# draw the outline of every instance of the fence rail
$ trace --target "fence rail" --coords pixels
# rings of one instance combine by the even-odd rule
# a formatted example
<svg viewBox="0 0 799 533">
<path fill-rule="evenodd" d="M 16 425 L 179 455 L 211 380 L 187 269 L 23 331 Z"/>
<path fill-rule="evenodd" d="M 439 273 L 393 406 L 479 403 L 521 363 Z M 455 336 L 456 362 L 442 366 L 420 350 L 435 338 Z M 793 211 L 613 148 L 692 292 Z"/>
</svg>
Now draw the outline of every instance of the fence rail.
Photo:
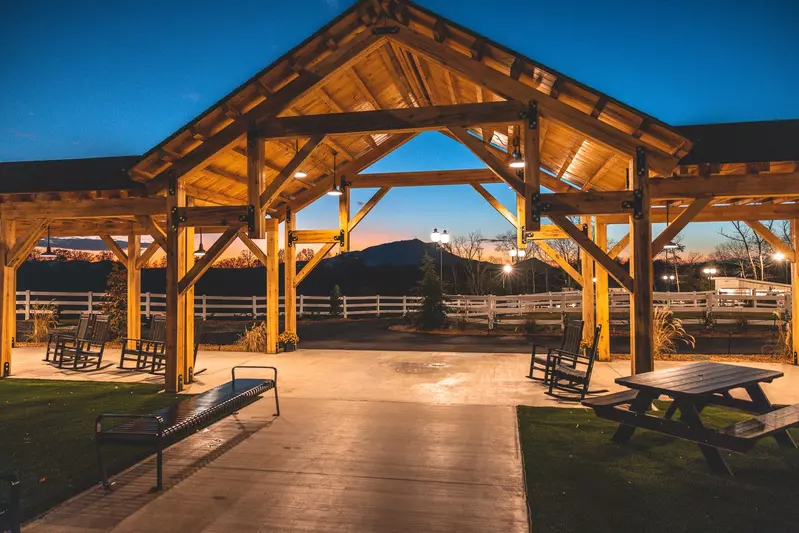
<svg viewBox="0 0 799 533">
<path fill-rule="evenodd" d="M 510 296 L 482 296 L 454 295 L 448 296 L 451 314 L 468 320 L 487 319 L 490 327 L 494 321 L 527 315 L 536 316 L 536 322 L 543 324 L 560 322 L 560 314 L 581 312 L 581 294 L 578 290 Z M 709 314 L 732 315 L 744 313 L 758 321 L 772 321 L 775 313 L 782 314 L 791 308 L 791 293 L 757 294 L 726 294 L 711 291 L 699 292 L 654 292 L 654 305 L 667 305 L 673 310 L 685 314 L 697 313 L 696 317 L 683 318 L 685 322 L 701 321 Z M 87 292 L 56 292 L 18 291 L 17 296 L 17 315 L 28 319 L 43 306 L 56 306 L 61 316 L 75 316 L 84 311 L 99 311 L 105 293 Z M 265 296 L 219 296 L 197 295 L 195 299 L 195 314 L 203 319 L 240 317 L 255 318 L 264 317 L 266 309 Z M 417 307 L 421 299 L 413 296 L 342 296 L 340 310 L 343 317 L 361 316 L 404 315 Z M 297 312 L 301 315 L 328 314 L 330 310 L 330 296 L 299 295 L 297 299 Z M 143 293 L 141 299 L 142 313 L 146 316 L 165 312 L 166 298 L 164 294 Z M 629 293 L 611 290 L 610 304 L 611 318 L 629 310 Z M 721 322 L 736 320 L 722 317 Z M 285 307 L 280 297 L 280 311 Z"/>
</svg>

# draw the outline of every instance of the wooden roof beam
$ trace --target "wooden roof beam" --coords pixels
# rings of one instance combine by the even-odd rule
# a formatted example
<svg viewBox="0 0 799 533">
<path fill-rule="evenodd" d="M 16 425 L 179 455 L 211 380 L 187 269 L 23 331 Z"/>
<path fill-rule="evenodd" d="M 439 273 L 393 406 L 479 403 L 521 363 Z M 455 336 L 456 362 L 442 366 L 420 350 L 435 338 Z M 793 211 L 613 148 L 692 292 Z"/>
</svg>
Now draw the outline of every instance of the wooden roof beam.
<svg viewBox="0 0 799 533">
<path fill-rule="evenodd" d="M 126 198 L 123 199 L 85 200 L 63 201 L 46 201 L 5 203 L 0 206 L 0 214 L 11 219 L 30 218 L 49 218 L 53 219 L 72 218 L 97 218 L 123 216 L 166 214 L 166 200 L 162 198 Z"/>
<path fill-rule="evenodd" d="M 697 215 L 711 203 L 712 198 L 700 198 L 695 200 L 674 219 L 654 240 L 652 246 L 652 256 L 659 254 L 669 242 L 673 240 Z"/>
<path fill-rule="evenodd" d="M 478 169 L 439 171 L 405 172 L 362 174 L 357 174 L 347 177 L 350 188 L 396 187 L 417 186 L 433 186 L 494 183 L 502 182 L 491 169 L 485 168 Z"/>
<path fill-rule="evenodd" d="M 296 137 L 307 137 L 320 134 L 334 135 L 368 133 L 403 132 L 416 132 L 426 130 L 434 130 L 475 125 L 494 124 L 503 125 L 521 120 L 518 114 L 527 110 L 527 104 L 510 101 L 466 104 L 420 108 L 406 108 L 372 111 L 298 116 L 275 118 L 261 122 L 257 127 L 258 136 L 265 139 Z"/>
<path fill-rule="evenodd" d="M 454 136 L 491 169 L 500 179 L 506 183 L 517 192 L 517 194 L 524 195 L 525 191 L 525 187 L 523 181 L 501 160 L 496 157 L 492 152 L 487 149 L 487 145 L 477 138 L 472 135 L 465 129 L 461 127 L 450 127 L 449 130 Z M 480 105 L 491 105 L 489 104 L 477 104 Z"/>
<path fill-rule="evenodd" d="M 500 202 L 481 185 L 477 184 L 472 184 L 472 186 L 496 211 L 501 215 L 515 228 L 519 227 L 518 219 Z"/>
<path fill-rule="evenodd" d="M 759 221 L 755 220 L 748 220 L 746 224 L 778 252 L 783 253 L 786 257 L 786 259 L 792 263 L 795 262 L 795 251 L 786 243 L 763 224 Z"/>
<path fill-rule="evenodd" d="M 311 155 L 312 151 L 324 140 L 324 135 L 315 135 L 309 139 L 286 166 L 266 187 L 260 198 L 260 205 L 267 209 L 275 200 L 285 188 L 295 172 Z"/>
</svg>

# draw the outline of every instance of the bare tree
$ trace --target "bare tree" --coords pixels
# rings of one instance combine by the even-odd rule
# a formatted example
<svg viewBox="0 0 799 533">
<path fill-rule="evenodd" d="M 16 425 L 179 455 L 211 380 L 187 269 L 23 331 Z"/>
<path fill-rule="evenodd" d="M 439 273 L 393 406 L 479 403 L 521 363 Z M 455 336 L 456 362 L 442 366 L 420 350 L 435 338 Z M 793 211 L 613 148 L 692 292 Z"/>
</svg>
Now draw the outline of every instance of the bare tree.
<svg viewBox="0 0 799 533">
<path fill-rule="evenodd" d="M 300 262 L 306 262 L 312 260 L 316 252 L 311 248 L 303 248 L 297 253 L 296 260 Z"/>
<path fill-rule="evenodd" d="M 726 238 L 729 252 L 734 256 L 744 259 L 748 268 L 741 270 L 745 278 L 751 272 L 753 279 L 766 280 L 766 267 L 770 265 L 769 256 L 772 251 L 771 246 L 747 225 L 743 222 L 731 221 L 732 230 L 726 233 L 723 229 L 718 232 Z M 770 230 L 773 225 L 773 220 L 764 224 Z"/>
<path fill-rule="evenodd" d="M 448 251 L 453 254 L 461 257 L 466 260 L 463 266 L 465 275 L 467 288 L 470 294 L 481 295 L 487 292 L 489 277 L 489 271 L 483 257 L 484 257 L 483 243 L 485 239 L 480 231 L 474 231 L 465 236 L 454 236 L 447 246 Z"/>
</svg>

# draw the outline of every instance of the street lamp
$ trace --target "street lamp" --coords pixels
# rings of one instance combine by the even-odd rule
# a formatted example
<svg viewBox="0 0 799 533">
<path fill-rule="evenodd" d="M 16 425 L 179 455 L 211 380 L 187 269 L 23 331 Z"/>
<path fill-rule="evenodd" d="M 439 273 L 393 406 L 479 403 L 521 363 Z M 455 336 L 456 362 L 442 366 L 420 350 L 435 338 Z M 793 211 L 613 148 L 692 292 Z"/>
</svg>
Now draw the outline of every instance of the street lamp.
<svg viewBox="0 0 799 533">
<path fill-rule="evenodd" d="M 786 256 L 783 252 L 777 252 L 773 254 L 773 258 L 775 261 L 782 262 L 784 266 L 784 272 L 786 283 L 790 283 L 790 277 L 788 273 L 788 263 Z"/>
<path fill-rule="evenodd" d="M 662 279 L 666 282 L 667 288 L 670 288 L 671 283 L 675 281 L 676 280 L 676 276 L 672 274 L 663 274 Z"/>
<path fill-rule="evenodd" d="M 707 267 L 703 269 L 703 273 L 709 276 L 714 276 L 718 272 L 716 268 L 712 267 Z"/>
<path fill-rule="evenodd" d="M 435 227 L 433 231 L 430 235 L 431 241 L 435 243 L 438 251 L 439 251 L 440 274 L 440 278 L 443 283 L 443 256 L 444 246 L 450 242 L 450 236 L 446 229 L 441 232 Z"/>
</svg>

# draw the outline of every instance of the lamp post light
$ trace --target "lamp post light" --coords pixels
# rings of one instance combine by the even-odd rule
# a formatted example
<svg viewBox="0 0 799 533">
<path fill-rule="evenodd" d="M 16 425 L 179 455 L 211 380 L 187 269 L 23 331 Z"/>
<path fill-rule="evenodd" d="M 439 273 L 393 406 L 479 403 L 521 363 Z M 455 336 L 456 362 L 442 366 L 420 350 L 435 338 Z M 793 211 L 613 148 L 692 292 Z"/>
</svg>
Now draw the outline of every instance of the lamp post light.
<svg viewBox="0 0 799 533">
<path fill-rule="evenodd" d="M 789 266 L 789 261 L 787 261 L 786 255 L 781 252 L 777 252 L 772 255 L 774 260 L 783 264 L 784 272 L 784 276 L 787 284 L 790 284 L 790 277 L 788 271 Z"/>
<path fill-rule="evenodd" d="M 436 227 L 434 229 L 430 236 L 432 242 L 436 244 L 437 249 L 439 252 L 440 278 L 443 283 L 443 256 L 444 246 L 450 242 L 450 236 L 445 228 L 441 233 Z"/>
<path fill-rule="evenodd" d="M 676 280 L 676 276 L 672 274 L 663 274 L 662 279 L 666 282 L 667 288 L 667 289 L 671 289 L 671 284 Z"/>
</svg>

